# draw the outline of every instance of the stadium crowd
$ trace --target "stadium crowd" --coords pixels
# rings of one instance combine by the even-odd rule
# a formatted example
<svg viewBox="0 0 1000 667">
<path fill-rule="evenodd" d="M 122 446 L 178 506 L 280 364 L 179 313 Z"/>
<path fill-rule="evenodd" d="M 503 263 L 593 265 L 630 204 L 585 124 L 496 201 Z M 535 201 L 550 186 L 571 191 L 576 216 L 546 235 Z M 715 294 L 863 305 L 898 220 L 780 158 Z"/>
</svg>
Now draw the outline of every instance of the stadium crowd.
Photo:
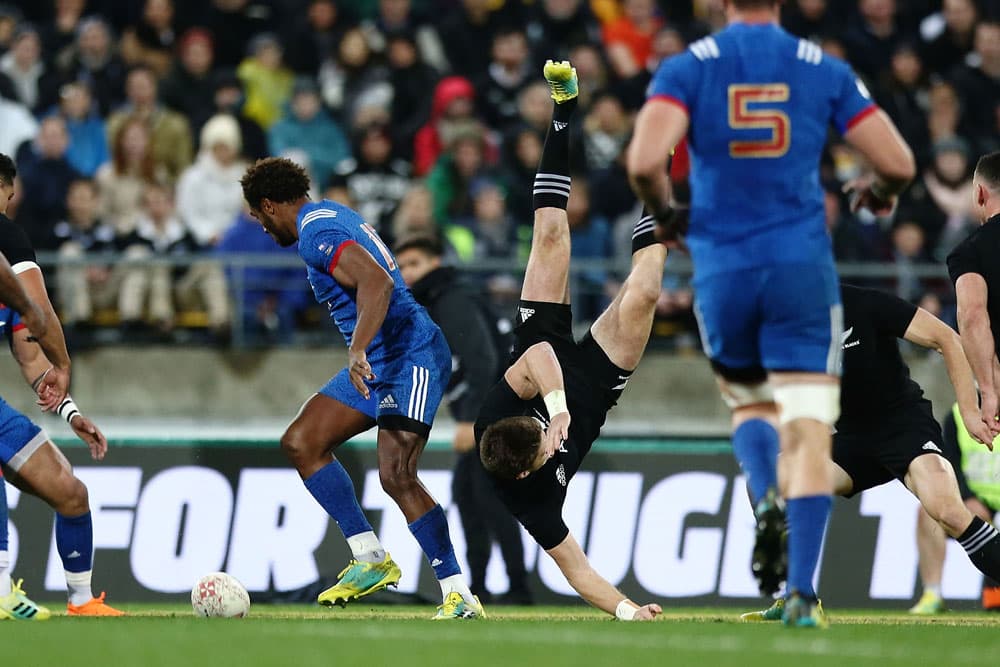
<svg viewBox="0 0 1000 667">
<path fill-rule="evenodd" d="M 49 0 L 0 5 L 0 152 L 17 157 L 20 184 L 10 215 L 25 228 L 37 249 L 70 258 L 52 284 L 64 323 L 71 329 L 92 326 L 109 309 L 125 330 L 169 332 L 191 307 L 203 313 L 205 326 L 223 339 L 233 317 L 276 340 L 294 328 L 311 299 L 299 269 L 248 268 L 236 314 L 220 253 L 281 253 L 245 212 L 238 180 L 248 162 L 269 154 L 290 157 L 308 169 L 317 195 L 353 205 L 391 245 L 419 233 L 442 237 L 455 263 L 513 262 L 526 257 L 532 216 L 531 187 L 550 113 L 548 90 L 539 73 L 545 58 L 570 58 L 580 74 L 583 130 L 574 140 L 574 185 L 569 207 L 574 257 L 603 260 L 629 257 L 629 238 L 638 210 L 622 164 L 634 117 L 657 64 L 724 24 L 721 0 L 148 0 Z M 788 0 L 782 13 L 784 26 L 852 64 L 915 150 L 920 173 L 891 219 L 850 215 L 840 188 L 866 168 L 857 154 L 833 136 L 822 168 L 829 224 L 838 261 L 892 263 L 897 294 L 947 317 L 951 298 L 947 281 L 922 278 L 915 265 L 938 262 L 976 225 L 971 218 L 971 173 L 976 155 L 1000 146 L 1000 0 Z M 575 311 L 580 320 L 592 319 L 616 290 L 619 276 L 593 262 L 576 280 Z M 669 276 L 657 310 L 665 333 L 690 329 L 691 294 L 684 282 Z M 501 271 L 481 276 L 481 285 L 500 303 L 511 299 L 516 276 Z M 184 266 L 108 262 L 110 254 L 136 260 L 166 256 L 188 259 Z"/>
</svg>

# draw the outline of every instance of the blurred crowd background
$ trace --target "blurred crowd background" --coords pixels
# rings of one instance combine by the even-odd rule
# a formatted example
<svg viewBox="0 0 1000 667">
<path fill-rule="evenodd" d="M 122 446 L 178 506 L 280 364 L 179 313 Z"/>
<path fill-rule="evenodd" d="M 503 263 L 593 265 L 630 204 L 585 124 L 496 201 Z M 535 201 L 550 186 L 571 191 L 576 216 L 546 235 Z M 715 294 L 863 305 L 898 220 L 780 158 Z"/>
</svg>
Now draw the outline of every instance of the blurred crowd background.
<svg viewBox="0 0 1000 667">
<path fill-rule="evenodd" d="M 287 156 L 309 169 L 315 197 L 328 197 L 355 207 L 391 245 L 418 233 L 442 238 L 450 262 L 469 267 L 463 274 L 501 309 L 514 298 L 530 235 L 532 182 L 552 106 L 540 69 L 546 58 L 571 58 L 582 83 L 569 218 L 573 236 L 575 316 L 581 325 L 597 315 L 617 286 L 638 211 L 622 166 L 632 124 L 656 65 L 725 23 L 719 0 L 36 0 L 0 5 L 0 152 L 16 157 L 20 186 L 8 212 L 50 261 L 45 268 L 61 316 L 74 342 L 129 339 L 229 341 L 236 326 L 242 342 L 281 343 L 327 328 L 290 249 L 278 249 L 245 211 L 238 180 L 248 162 L 269 155 Z M 885 287 L 947 319 L 954 306 L 941 264 L 948 251 L 976 225 L 971 214 L 971 170 L 979 153 L 1000 148 L 1000 0 L 787 0 L 783 12 L 784 27 L 851 63 L 915 149 L 920 173 L 891 219 L 852 216 L 840 188 L 866 169 L 861 158 L 833 134 L 822 167 L 828 222 L 839 261 L 883 268 L 853 281 Z M 685 271 L 666 279 L 655 332 L 662 343 L 684 350 L 697 346 Z"/>
</svg>

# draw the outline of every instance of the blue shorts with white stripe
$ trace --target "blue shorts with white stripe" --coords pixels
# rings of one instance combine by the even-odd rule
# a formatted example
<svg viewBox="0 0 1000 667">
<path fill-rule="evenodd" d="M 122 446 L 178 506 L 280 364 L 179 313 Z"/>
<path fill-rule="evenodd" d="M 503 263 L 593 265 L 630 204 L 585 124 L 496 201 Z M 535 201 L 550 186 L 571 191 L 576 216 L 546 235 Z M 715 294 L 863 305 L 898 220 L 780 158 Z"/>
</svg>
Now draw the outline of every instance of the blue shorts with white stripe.
<svg viewBox="0 0 1000 667">
<path fill-rule="evenodd" d="M 343 369 L 326 384 L 319 392 L 365 414 L 381 423 L 385 417 L 394 423 L 411 420 L 430 427 L 449 381 L 451 372 L 451 353 L 443 334 L 435 327 L 431 335 L 409 347 L 399 354 L 370 361 L 376 379 L 368 385 L 371 389 L 369 399 L 364 399 L 350 382 L 348 369 Z"/>
</svg>

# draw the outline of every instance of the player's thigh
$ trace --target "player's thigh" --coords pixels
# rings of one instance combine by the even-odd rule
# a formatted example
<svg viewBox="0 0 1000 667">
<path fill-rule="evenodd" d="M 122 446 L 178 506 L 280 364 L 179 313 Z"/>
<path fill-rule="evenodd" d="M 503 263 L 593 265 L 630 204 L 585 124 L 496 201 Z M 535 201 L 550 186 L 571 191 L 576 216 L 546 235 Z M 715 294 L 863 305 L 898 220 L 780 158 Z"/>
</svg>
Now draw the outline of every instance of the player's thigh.
<svg viewBox="0 0 1000 667">
<path fill-rule="evenodd" d="M 406 349 L 373 363 L 373 370 L 378 378 L 372 389 L 371 395 L 375 406 L 375 416 L 380 429 L 413 432 L 426 439 L 451 376 L 451 353 L 442 333 L 435 326 L 426 336 L 408 342 Z"/>
<path fill-rule="evenodd" d="M 569 303 L 568 278 L 570 258 L 570 236 L 567 215 L 564 210 L 548 207 L 535 210 L 532 243 L 521 292 L 521 300 L 557 303 Z"/>
<path fill-rule="evenodd" d="M 834 481 L 834 493 L 849 498 L 868 489 L 877 487 L 893 480 L 894 476 L 885 468 L 873 454 L 878 445 L 877 441 L 862 434 L 842 433 L 833 435 L 832 460 L 829 465 Z"/>
<path fill-rule="evenodd" d="M 72 515 L 85 513 L 88 509 L 88 498 L 86 486 L 75 477 L 70 464 L 61 451 L 51 441 L 47 440 L 34 451 L 26 461 L 16 469 L 9 467 L 6 472 L 7 479 L 18 488 L 40 498 L 61 513 Z"/>
<path fill-rule="evenodd" d="M 375 425 L 373 398 L 366 399 L 359 394 L 350 381 L 347 369 L 343 369 L 322 388 L 305 402 L 287 429 L 282 441 L 283 447 L 305 448 L 312 451 L 325 452 L 334 448 Z"/>
<path fill-rule="evenodd" d="M 818 264 L 781 265 L 762 270 L 761 274 L 765 281 L 760 293 L 760 316 L 759 351 L 763 366 L 773 373 L 797 373 L 824 374 L 839 377 L 840 371 L 843 319 L 836 273 L 832 265 Z"/>
<path fill-rule="evenodd" d="M 758 289 L 760 285 L 759 277 L 752 271 L 738 271 L 696 277 L 694 283 L 695 298 L 694 309 L 704 350 L 719 375 L 739 381 L 741 373 L 751 372 L 755 376 L 760 375 L 761 361 L 758 350 L 758 333 L 760 322 L 758 311 Z"/>
</svg>

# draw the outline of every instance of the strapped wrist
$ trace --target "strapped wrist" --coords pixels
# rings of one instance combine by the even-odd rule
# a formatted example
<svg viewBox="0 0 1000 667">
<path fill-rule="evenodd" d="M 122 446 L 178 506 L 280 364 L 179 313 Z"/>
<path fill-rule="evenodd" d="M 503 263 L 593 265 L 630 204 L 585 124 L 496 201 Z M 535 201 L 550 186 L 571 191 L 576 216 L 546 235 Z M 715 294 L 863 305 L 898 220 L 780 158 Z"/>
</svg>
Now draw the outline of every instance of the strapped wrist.
<svg viewBox="0 0 1000 667">
<path fill-rule="evenodd" d="M 632 621 L 639 609 L 627 598 L 626 598 L 619 602 L 616 608 L 615 613 L 616 618 L 621 621 Z"/>
<path fill-rule="evenodd" d="M 66 397 L 56 410 L 60 417 L 62 417 L 68 424 L 72 425 L 73 418 L 77 416 L 82 416 L 82 414 L 70 395 L 68 393 Z"/>
<path fill-rule="evenodd" d="M 564 413 L 568 413 L 568 409 L 565 391 L 561 389 L 557 389 L 547 393 L 543 399 L 550 419 L 559 414 Z"/>
</svg>

